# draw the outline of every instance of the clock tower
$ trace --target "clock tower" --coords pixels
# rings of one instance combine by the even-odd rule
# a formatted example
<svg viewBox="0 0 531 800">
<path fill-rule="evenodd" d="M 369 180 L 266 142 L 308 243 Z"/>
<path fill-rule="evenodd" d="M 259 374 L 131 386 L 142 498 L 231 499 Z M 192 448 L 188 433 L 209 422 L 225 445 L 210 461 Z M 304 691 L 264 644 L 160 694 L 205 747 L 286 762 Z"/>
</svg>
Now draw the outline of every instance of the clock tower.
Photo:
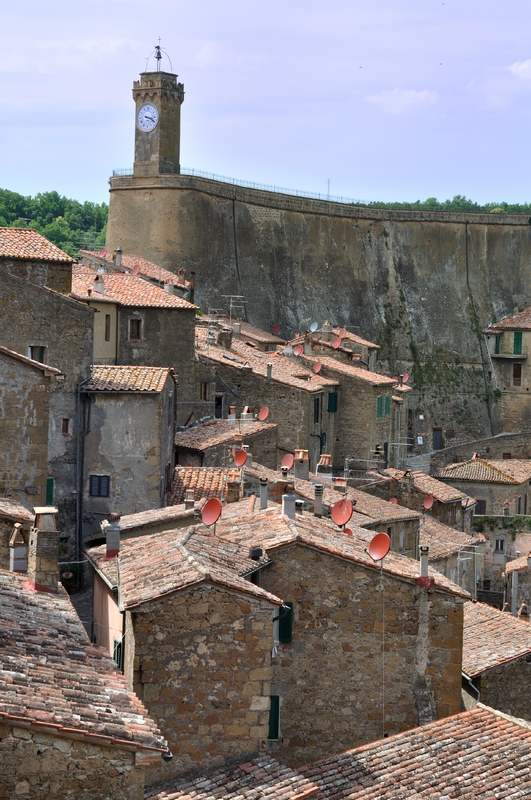
<svg viewBox="0 0 531 800">
<path fill-rule="evenodd" d="M 184 98 L 184 87 L 182 83 L 177 83 L 177 74 L 161 71 L 141 73 L 139 81 L 133 81 L 133 98 L 136 104 L 135 121 L 135 148 L 134 177 L 145 177 L 163 174 L 180 174 L 180 108 Z"/>
</svg>

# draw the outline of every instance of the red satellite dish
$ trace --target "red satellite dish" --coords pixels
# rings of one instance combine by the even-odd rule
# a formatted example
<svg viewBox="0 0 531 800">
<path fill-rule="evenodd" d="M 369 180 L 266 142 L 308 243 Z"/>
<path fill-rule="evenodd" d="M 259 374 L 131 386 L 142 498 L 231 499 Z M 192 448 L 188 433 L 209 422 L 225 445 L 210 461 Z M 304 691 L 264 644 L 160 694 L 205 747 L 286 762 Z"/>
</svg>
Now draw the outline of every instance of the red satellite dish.
<svg viewBox="0 0 531 800">
<path fill-rule="evenodd" d="M 369 554 L 374 561 L 382 560 L 388 553 L 390 549 L 391 543 L 390 537 L 385 533 L 377 533 L 370 542 L 368 549 Z"/>
<path fill-rule="evenodd" d="M 301 344 L 294 346 L 293 351 L 294 355 L 299 356 L 304 352 L 304 348 Z"/>
<path fill-rule="evenodd" d="M 136 276 L 139 274 L 140 269 L 140 265 L 136 264 L 135 264 L 132 269 L 132 273 L 135 277 Z"/>
<path fill-rule="evenodd" d="M 272 333 L 276 336 L 280 331 L 281 327 L 280 324 L 275 324 L 272 329 Z"/>
<path fill-rule="evenodd" d="M 104 258 L 106 257 L 107 253 L 107 252 L 105 247 L 102 247 L 99 253 L 99 257 Z"/>
<path fill-rule="evenodd" d="M 339 336 L 335 338 L 332 343 L 332 347 L 335 349 L 337 349 L 341 346 L 342 340 Z"/>
<path fill-rule="evenodd" d="M 241 449 L 237 451 L 236 452 L 234 458 L 234 462 L 236 466 L 241 467 L 246 463 L 247 457 L 247 453 L 245 450 Z"/>
<path fill-rule="evenodd" d="M 394 504 L 398 504 L 398 501 L 396 497 L 391 497 L 388 501 Z"/>
<path fill-rule="evenodd" d="M 331 516 L 334 523 L 340 527 L 345 525 L 350 519 L 353 513 L 353 505 L 350 500 L 344 498 L 335 503 L 331 512 Z"/>
<path fill-rule="evenodd" d="M 403 376 L 403 383 L 407 383 L 409 379 L 409 375 L 408 373 L 404 373 Z"/>
<path fill-rule="evenodd" d="M 269 408 L 267 407 L 261 407 L 258 413 L 258 418 L 260 421 L 264 421 L 268 418 L 269 414 Z"/>
<path fill-rule="evenodd" d="M 317 361 L 313 364 L 312 369 L 315 374 L 317 374 L 321 371 L 322 367 L 322 363 L 319 361 Z"/>
<path fill-rule="evenodd" d="M 287 453 L 282 460 L 281 464 L 282 468 L 289 470 L 293 467 L 294 462 L 294 458 L 293 454 Z"/>
<path fill-rule="evenodd" d="M 428 510 L 432 508 L 434 503 L 434 499 L 432 495 L 427 495 L 425 498 L 423 503 L 424 509 Z"/>
<path fill-rule="evenodd" d="M 202 512 L 202 522 L 208 527 L 214 525 L 220 517 L 222 510 L 222 506 L 220 500 L 216 498 L 211 498 L 205 505 Z"/>
<path fill-rule="evenodd" d="M 349 528 L 345 527 L 344 529 L 344 533 L 347 535 L 351 536 L 353 535 L 353 531 Z"/>
<path fill-rule="evenodd" d="M 347 333 L 347 332 L 346 328 L 342 327 L 339 331 L 339 337 L 344 338 L 346 337 Z"/>
</svg>

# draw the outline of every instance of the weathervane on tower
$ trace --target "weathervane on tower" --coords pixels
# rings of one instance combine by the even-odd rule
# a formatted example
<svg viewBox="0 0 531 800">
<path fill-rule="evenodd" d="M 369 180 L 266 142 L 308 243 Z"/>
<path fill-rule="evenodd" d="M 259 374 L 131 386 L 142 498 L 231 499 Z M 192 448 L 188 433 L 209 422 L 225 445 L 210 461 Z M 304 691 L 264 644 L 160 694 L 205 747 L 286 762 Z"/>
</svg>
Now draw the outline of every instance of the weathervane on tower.
<svg viewBox="0 0 531 800">
<path fill-rule="evenodd" d="M 157 63 L 157 67 L 156 71 L 159 72 L 161 71 L 161 62 L 164 55 L 168 59 L 170 66 L 170 70 L 173 71 L 172 63 L 170 58 L 165 49 L 161 47 L 161 39 L 159 36 L 158 40 L 159 44 L 154 46 L 154 50 L 148 56 L 146 60 L 146 73 L 148 70 L 148 65 L 149 59 L 153 56 Z"/>
</svg>

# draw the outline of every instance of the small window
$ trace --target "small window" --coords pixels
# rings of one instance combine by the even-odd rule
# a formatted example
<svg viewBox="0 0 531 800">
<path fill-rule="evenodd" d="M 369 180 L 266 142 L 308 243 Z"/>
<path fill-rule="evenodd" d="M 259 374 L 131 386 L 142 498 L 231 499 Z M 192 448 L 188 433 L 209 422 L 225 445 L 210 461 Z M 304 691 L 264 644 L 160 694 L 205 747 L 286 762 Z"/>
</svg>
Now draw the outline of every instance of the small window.
<svg viewBox="0 0 531 800">
<path fill-rule="evenodd" d="M 222 418 L 223 416 L 223 395 L 219 394 L 215 396 L 215 418 Z"/>
<path fill-rule="evenodd" d="M 45 352 L 46 348 L 43 346 L 30 346 L 28 349 L 28 357 L 40 363 L 45 363 Z"/>
<path fill-rule="evenodd" d="M 495 542 L 495 551 L 498 552 L 505 552 L 505 540 L 503 539 L 496 539 Z"/>
<path fill-rule="evenodd" d="M 288 643 L 292 641 L 293 602 L 285 602 L 283 606 L 279 610 L 279 642 L 284 643 Z"/>
<path fill-rule="evenodd" d="M 111 327 L 111 315 L 106 313 L 105 318 L 105 341 L 110 341 Z"/>
<path fill-rule="evenodd" d="M 377 418 L 382 418 L 383 416 L 383 400 L 382 396 L 378 396 L 377 399 Z"/>
<path fill-rule="evenodd" d="M 484 591 L 490 591 L 491 589 L 491 580 L 489 579 L 484 579 L 482 582 L 482 587 Z"/>
<path fill-rule="evenodd" d="M 48 477 L 46 480 L 46 487 L 45 506 L 54 506 L 54 484 L 55 482 L 53 477 Z"/>
<path fill-rule="evenodd" d="M 328 397 L 328 404 L 327 409 L 329 413 L 336 413 L 338 408 L 338 392 L 329 392 Z"/>
<path fill-rule="evenodd" d="M 320 397 L 315 397 L 313 403 L 313 408 L 314 412 L 313 416 L 314 420 L 314 424 L 318 424 L 320 421 Z"/>
<path fill-rule="evenodd" d="M 495 336 L 494 348 L 494 352 L 496 355 L 500 354 L 500 341 L 501 337 L 499 334 Z"/>
<path fill-rule="evenodd" d="M 280 695 L 271 695 L 270 698 L 269 726 L 268 739 L 271 740 L 278 740 L 280 736 Z"/>
<path fill-rule="evenodd" d="M 513 386 L 521 386 L 522 378 L 522 364 L 516 363 L 513 366 Z"/>
<path fill-rule="evenodd" d="M 481 516 L 486 514 L 486 500 L 480 499 L 476 499 L 476 504 L 474 513 L 478 516 Z"/>
<path fill-rule="evenodd" d="M 513 348 L 513 353 L 516 355 L 522 355 L 522 331 L 514 331 Z"/>
<path fill-rule="evenodd" d="M 523 503 L 523 515 L 526 516 L 527 514 L 527 493 L 524 494 Z"/>
<path fill-rule="evenodd" d="M 502 458 L 505 460 L 510 460 L 512 457 L 512 455 L 513 454 L 505 452 L 507 453 L 503 453 Z"/>
<path fill-rule="evenodd" d="M 129 336 L 130 340 L 141 340 L 142 326 L 142 320 L 137 318 L 131 318 L 129 321 Z"/>
<path fill-rule="evenodd" d="M 110 477 L 103 475 L 90 475 L 90 496 L 109 497 L 110 481 Z"/>
<path fill-rule="evenodd" d="M 121 671 L 123 668 L 123 648 L 121 640 L 114 639 L 113 646 L 113 658 L 115 662 Z"/>
<path fill-rule="evenodd" d="M 518 516 L 521 515 L 522 503 L 522 497 L 520 496 L 518 496 L 517 501 L 517 514 Z"/>
<path fill-rule="evenodd" d="M 209 384 L 208 382 L 204 382 L 199 384 L 200 394 L 200 400 L 203 401 L 208 401 L 209 399 Z"/>
<path fill-rule="evenodd" d="M 65 435 L 69 435 L 70 422 L 70 418 L 63 418 L 62 421 L 62 434 Z"/>
<path fill-rule="evenodd" d="M 386 395 L 385 400 L 385 415 L 388 416 L 390 415 L 391 405 L 391 397 Z"/>
</svg>

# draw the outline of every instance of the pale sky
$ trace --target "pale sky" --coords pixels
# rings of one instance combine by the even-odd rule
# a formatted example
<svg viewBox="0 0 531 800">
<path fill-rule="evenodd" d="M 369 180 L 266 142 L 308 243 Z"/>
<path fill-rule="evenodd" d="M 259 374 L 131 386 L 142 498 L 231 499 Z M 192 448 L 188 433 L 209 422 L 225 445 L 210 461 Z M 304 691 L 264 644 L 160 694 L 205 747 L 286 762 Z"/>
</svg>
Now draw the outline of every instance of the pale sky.
<svg viewBox="0 0 531 800">
<path fill-rule="evenodd" d="M 4 2 L 0 8 L 0 60 L 2 109 L 0 131 L 0 187 L 27 194 L 53 190 L 80 200 L 108 201 L 108 178 L 114 169 L 133 166 L 134 106 L 130 91 L 160 36 L 186 92 L 182 113 L 181 165 L 248 181 L 325 193 L 330 180 L 330 194 L 363 200 L 413 200 L 436 196 L 440 201 L 460 193 L 478 201 L 530 202 L 531 58 L 531 2 L 525 0 L 330 0 L 326 3 L 309 0 L 155 0 L 29 0 L 16 4 Z"/>
</svg>

